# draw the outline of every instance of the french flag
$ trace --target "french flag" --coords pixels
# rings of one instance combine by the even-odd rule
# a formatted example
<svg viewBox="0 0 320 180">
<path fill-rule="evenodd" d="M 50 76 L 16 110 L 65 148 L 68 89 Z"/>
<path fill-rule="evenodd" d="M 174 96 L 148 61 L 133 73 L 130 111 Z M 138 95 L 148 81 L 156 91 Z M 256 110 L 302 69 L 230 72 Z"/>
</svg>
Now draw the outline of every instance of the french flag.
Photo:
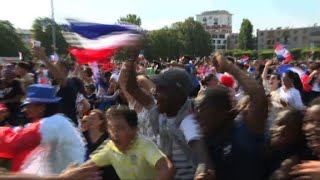
<svg viewBox="0 0 320 180">
<path fill-rule="evenodd" d="M 277 56 L 277 58 L 279 61 L 283 61 L 283 64 L 286 64 L 290 62 L 291 60 L 292 62 L 293 57 L 289 50 L 283 45 L 281 44 L 276 44 L 275 47 L 275 52 Z"/>
<path fill-rule="evenodd" d="M 245 63 L 249 60 L 249 56 L 245 55 L 244 54 L 240 60 L 240 63 L 244 64 Z"/>
<path fill-rule="evenodd" d="M 65 31 L 63 33 L 64 37 L 71 47 L 68 49 L 70 53 L 76 57 L 77 61 L 81 64 L 110 60 L 110 59 L 118 49 L 127 46 L 132 45 L 140 39 L 142 38 L 142 30 L 135 26 L 131 25 L 112 25 L 93 23 L 84 22 L 72 20 L 68 20 L 69 24 L 64 26 Z"/>
<path fill-rule="evenodd" d="M 306 73 L 307 72 L 297 67 L 295 67 L 289 64 L 285 64 L 280 66 L 276 69 L 276 72 L 280 75 L 281 75 L 286 72 L 291 71 L 295 72 L 296 73 L 301 77 L 305 75 Z"/>
</svg>

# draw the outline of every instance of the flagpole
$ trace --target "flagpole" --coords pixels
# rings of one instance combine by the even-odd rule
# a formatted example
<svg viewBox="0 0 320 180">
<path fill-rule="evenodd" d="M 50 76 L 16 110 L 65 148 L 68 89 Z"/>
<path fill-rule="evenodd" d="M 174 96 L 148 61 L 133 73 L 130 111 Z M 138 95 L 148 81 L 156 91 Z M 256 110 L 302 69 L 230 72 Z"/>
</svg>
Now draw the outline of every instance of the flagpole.
<svg viewBox="0 0 320 180">
<path fill-rule="evenodd" d="M 52 27 L 52 40 L 53 44 L 52 42 L 53 53 L 55 56 L 56 52 L 56 35 L 55 30 L 56 32 L 55 28 L 55 24 L 54 11 L 54 5 L 53 0 L 51 0 L 51 11 Z"/>
</svg>

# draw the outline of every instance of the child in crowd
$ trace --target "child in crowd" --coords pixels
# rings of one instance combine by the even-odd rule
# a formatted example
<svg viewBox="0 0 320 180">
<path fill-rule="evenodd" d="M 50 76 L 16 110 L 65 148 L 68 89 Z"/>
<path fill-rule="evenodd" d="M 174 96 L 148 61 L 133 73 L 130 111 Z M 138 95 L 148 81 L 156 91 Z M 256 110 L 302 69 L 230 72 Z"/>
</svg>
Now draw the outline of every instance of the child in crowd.
<svg viewBox="0 0 320 180">
<path fill-rule="evenodd" d="M 136 112 L 125 106 L 119 106 L 115 107 L 111 107 L 107 112 L 107 129 L 110 136 L 110 140 L 100 151 L 93 155 L 89 161 L 82 166 L 93 164 L 99 167 L 103 167 L 108 165 L 112 165 L 121 179 L 171 179 L 174 175 L 173 166 L 166 156 L 161 152 L 153 142 L 138 134 L 138 121 Z"/>
</svg>

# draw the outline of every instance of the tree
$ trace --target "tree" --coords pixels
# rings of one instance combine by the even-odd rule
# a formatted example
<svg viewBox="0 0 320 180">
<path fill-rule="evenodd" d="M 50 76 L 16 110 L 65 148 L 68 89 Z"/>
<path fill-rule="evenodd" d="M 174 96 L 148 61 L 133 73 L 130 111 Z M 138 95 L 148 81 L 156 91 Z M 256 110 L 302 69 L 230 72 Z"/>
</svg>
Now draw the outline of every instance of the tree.
<svg viewBox="0 0 320 180">
<path fill-rule="evenodd" d="M 120 19 L 118 21 L 119 23 L 132 24 L 139 26 L 141 26 L 141 18 L 138 16 L 134 14 L 129 14 L 124 17 L 120 17 Z"/>
<path fill-rule="evenodd" d="M 284 44 L 288 44 L 288 40 L 290 36 L 290 32 L 288 30 L 284 30 L 286 31 L 283 31 L 282 36 Z"/>
<path fill-rule="evenodd" d="M 252 36 L 253 31 L 253 27 L 251 23 L 248 19 L 243 19 L 243 21 L 241 25 L 238 42 L 239 42 L 238 45 L 239 47 L 237 48 L 244 50 L 248 50 L 253 49 L 254 46 L 253 41 L 253 34 Z"/>
<path fill-rule="evenodd" d="M 134 14 L 129 14 L 124 17 L 120 17 L 120 19 L 118 19 L 118 23 L 123 24 L 131 24 L 139 26 L 141 26 L 141 18 Z M 114 57 L 116 60 L 120 60 L 120 61 L 124 60 L 127 56 L 127 51 L 129 50 L 125 49 L 123 49 L 119 50 L 119 51 L 115 53 Z"/>
<path fill-rule="evenodd" d="M 259 57 L 259 59 L 272 59 L 275 55 L 275 54 L 273 49 L 266 49 L 261 51 L 260 51 L 258 55 Z"/>
<path fill-rule="evenodd" d="M 183 53 L 195 56 L 205 56 L 211 53 L 212 49 L 211 37 L 209 33 L 205 31 L 205 30 L 201 24 L 193 19 L 194 18 L 189 18 L 182 22 L 178 22 L 174 24 L 173 24 L 172 28 L 177 30 L 179 33 L 178 35 L 182 42 L 183 46 Z"/>
<path fill-rule="evenodd" d="M 147 34 L 147 44 L 145 48 L 145 56 L 152 59 L 161 58 L 163 59 L 172 58 L 174 59 L 179 57 L 179 56 L 182 52 L 183 46 L 182 42 L 179 38 L 179 32 L 175 29 L 164 27 L 164 28 L 157 30 L 152 31 Z"/>
<path fill-rule="evenodd" d="M 211 39 L 210 35 L 206 32 L 201 24 L 193 20 L 193 18 L 189 18 L 183 22 L 179 22 L 175 23 L 170 27 L 165 27 L 159 30 L 152 31 L 147 34 L 148 40 L 147 45 L 145 49 L 145 56 L 152 59 L 159 58 L 165 59 L 170 58 L 177 58 L 181 55 L 202 56 L 206 56 L 210 54 L 212 49 L 211 43 Z"/>
<path fill-rule="evenodd" d="M 45 47 L 47 55 L 52 54 L 53 50 L 52 44 L 53 46 L 52 31 L 52 24 L 55 28 L 56 42 L 56 49 L 58 54 L 67 54 L 68 43 L 65 40 L 61 32 L 61 27 L 49 18 L 36 18 L 38 19 L 34 20 L 32 28 L 33 32 L 34 39 L 40 41 L 42 46 Z"/>
<path fill-rule="evenodd" d="M 16 34 L 16 30 L 13 26 L 9 21 L 4 21 L 0 20 L 0 56 L 9 57 L 16 57 L 19 55 L 18 52 L 22 52 L 24 55 L 24 57 L 30 53 L 28 49 L 27 49 L 17 33 Z"/>
</svg>

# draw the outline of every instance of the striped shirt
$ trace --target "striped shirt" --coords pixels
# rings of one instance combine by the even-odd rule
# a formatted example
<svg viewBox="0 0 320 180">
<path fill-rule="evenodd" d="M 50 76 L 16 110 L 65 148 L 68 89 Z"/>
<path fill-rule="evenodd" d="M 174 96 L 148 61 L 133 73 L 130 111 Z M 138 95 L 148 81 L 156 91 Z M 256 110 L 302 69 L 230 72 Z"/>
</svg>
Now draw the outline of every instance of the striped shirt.
<svg viewBox="0 0 320 180">
<path fill-rule="evenodd" d="M 174 142 L 173 141 L 172 151 L 172 155 L 171 159 L 176 169 L 176 172 L 175 179 L 179 179 L 184 180 L 194 179 L 195 170 L 196 170 L 192 163 L 186 155 L 183 150 L 179 145 L 178 143 Z M 198 140 L 201 138 L 201 134 L 199 130 L 200 129 L 194 117 L 195 116 L 191 114 L 191 115 L 186 116 L 182 121 L 179 128 L 183 133 L 185 138 L 188 143 L 193 140 Z M 173 124 L 175 120 L 174 118 L 169 118 L 167 119 L 168 123 L 168 126 L 174 125 Z"/>
</svg>

